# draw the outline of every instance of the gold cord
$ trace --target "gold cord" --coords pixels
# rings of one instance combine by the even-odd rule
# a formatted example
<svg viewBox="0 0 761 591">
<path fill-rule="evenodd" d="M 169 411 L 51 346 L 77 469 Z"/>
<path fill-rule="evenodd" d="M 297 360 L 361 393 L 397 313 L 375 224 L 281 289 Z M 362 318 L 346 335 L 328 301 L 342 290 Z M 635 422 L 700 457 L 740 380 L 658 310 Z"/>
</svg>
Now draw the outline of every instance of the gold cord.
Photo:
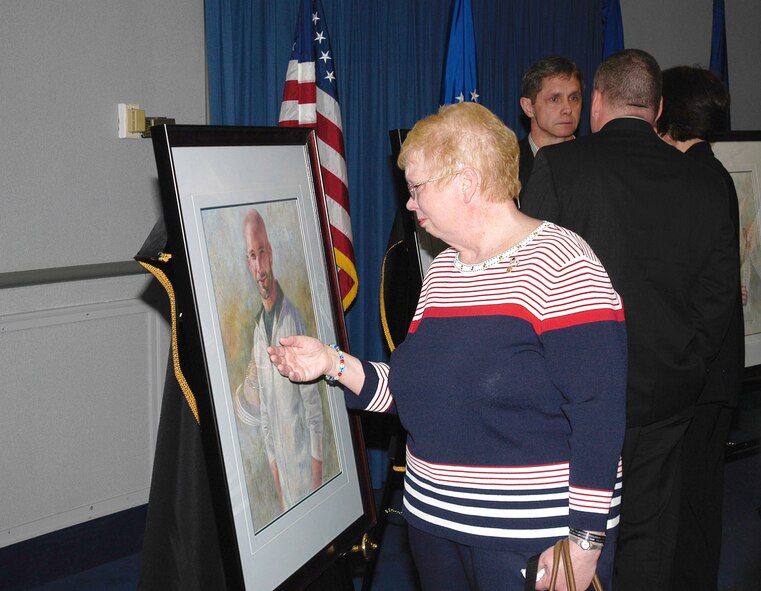
<svg viewBox="0 0 761 591">
<path fill-rule="evenodd" d="M 391 251 L 404 242 L 400 240 L 388 248 L 384 256 L 381 268 L 380 299 L 380 308 L 381 322 L 385 338 L 390 351 L 393 352 L 395 348 L 395 343 L 394 343 L 391 335 L 386 312 L 385 293 L 385 275 L 386 261 Z"/>
<path fill-rule="evenodd" d="M 171 343 L 174 372 L 176 378 L 185 397 L 187 403 L 195 418 L 196 422 L 200 425 L 200 421 L 196 399 L 189 386 L 182 372 L 180 365 L 178 349 L 176 307 L 175 296 L 171 282 L 164 272 L 160 269 L 142 261 L 137 261 L 146 269 L 159 281 L 166 291 L 170 301 L 171 317 Z M 171 254 L 162 254 L 160 260 L 165 262 L 171 258 Z"/>
</svg>

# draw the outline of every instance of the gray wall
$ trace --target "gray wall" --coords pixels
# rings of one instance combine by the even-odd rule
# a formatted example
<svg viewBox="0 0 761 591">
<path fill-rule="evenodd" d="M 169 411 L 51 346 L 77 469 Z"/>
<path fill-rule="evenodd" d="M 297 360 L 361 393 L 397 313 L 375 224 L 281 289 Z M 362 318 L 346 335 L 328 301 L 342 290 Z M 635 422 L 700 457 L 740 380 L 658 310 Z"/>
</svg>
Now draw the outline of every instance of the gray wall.
<svg viewBox="0 0 761 591">
<path fill-rule="evenodd" d="M 710 60 L 713 1 L 709 0 L 621 0 L 625 43 L 627 47 L 637 47 L 650 52 L 659 62 L 663 69 L 679 65 L 699 65 L 708 68 Z M 761 104 L 758 99 L 761 88 L 760 66 L 761 62 L 761 5 L 758 0 L 725 0 L 727 44 L 730 92 L 732 96 L 732 129 L 737 130 L 761 130 Z"/>
<path fill-rule="evenodd" d="M 146 292 L 155 286 L 132 260 L 159 215 L 160 207 L 152 145 L 150 139 L 117 139 L 117 103 L 138 103 L 149 115 L 174 117 L 178 123 L 206 123 L 203 0 L 0 0 L 0 284 L 0 513 L 0 546 L 146 502 L 168 346 L 168 326 L 156 308 L 165 308 L 163 292 L 156 295 L 157 306 L 149 303 Z M 53 267 L 67 280 L 50 284 Z M 96 277 L 104 269 L 109 278 Z"/>
<path fill-rule="evenodd" d="M 0 111 L 2 126 L 0 193 L 4 206 L 0 223 L 0 272 L 126 260 L 133 256 L 159 214 L 153 156 L 150 140 L 117 140 L 117 103 L 138 103 L 150 115 L 174 116 L 178 123 L 205 123 L 205 73 L 202 0 L 55 0 L 1 0 L 0 7 Z"/>
</svg>

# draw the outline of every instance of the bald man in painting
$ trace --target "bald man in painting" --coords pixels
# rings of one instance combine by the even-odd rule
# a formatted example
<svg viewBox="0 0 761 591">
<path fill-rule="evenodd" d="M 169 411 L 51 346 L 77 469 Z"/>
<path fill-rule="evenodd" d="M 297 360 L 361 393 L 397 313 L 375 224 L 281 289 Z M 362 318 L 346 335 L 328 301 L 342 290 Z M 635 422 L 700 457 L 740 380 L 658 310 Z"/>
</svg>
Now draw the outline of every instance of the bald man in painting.
<svg viewBox="0 0 761 591">
<path fill-rule="evenodd" d="M 279 502 L 283 511 L 293 506 L 322 484 L 322 450 L 323 418 L 320 394 L 316 384 L 295 384 L 280 375 L 269 361 L 266 347 L 278 343 L 281 337 L 294 334 L 305 334 L 305 325 L 301 314 L 285 295 L 273 272 L 273 254 L 264 220 L 257 210 L 249 209 L 244 217 L 243 230 L 249 271 L 261 298 L 262 308 L 256 318 L 253 339 L 251 368 L 255 368 L 255 375 L 250 371 L 247 380 L 254 380 L 258 386 L 262 435 Z"/>
</svg>

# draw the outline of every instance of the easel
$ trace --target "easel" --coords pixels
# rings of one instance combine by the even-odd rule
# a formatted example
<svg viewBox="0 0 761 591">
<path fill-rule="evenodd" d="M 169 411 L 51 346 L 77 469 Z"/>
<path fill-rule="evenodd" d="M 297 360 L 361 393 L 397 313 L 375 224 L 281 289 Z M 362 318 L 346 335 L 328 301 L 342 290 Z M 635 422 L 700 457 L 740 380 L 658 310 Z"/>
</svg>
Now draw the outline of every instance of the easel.
<svg viewBox="0 0 761 591">
<path fill-rule="evenodd" d="M 391 502 L 394 491 L 403 488 L 403 482 L 405 470 L 405 453 L 406 433 L 397 419 L 389 441 L 388 454 L 389 464 L 379 503 L 377 521 L 372 533 L 375 545 L 375 549 L 368 559 L 363 575 L 361 591 L 371 591 L 374 576 L 379 558 L 379 553 L 383 540 L 389 513 L 396 511 L 391 508 Z"/>
<path fill-rule="evenodd" d="M 307 586 L 303 591 L 354 591 L 354 587 L 351 570 L 346 556 L 342 556 L 336 560 L 334 564 L 320 575 L 317 579 Z"/>
</svg>

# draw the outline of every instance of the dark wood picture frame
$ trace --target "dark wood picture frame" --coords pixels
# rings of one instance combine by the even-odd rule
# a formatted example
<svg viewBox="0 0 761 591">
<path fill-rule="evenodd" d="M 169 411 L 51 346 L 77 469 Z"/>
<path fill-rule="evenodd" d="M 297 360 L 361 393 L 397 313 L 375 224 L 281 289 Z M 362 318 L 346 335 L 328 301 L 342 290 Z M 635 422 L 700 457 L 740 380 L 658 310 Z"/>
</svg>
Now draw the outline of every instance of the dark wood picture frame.
<svg viewBox="0 0 761 591">
<path fill-rule="evenodd" d="M 316 337 L 348 349 L 315 135 L 311 129 L 165 125 L 152 130 L 165 223 L 172 254 L 172 270 L 179 317 L 183 325 L 185 374 L 198 402 L 201 429 L 221 543 L 228 558 L 226 567 L 236 588 L 252 590 L 305 588 L 347 551 L 372 527 L 376 520 L 359 418 L 346 412 L 342 389 L 319 383 L 323 406 L 329 416 L 334 444 L 337 469 L 325 475 L 320 487 L 261 523 L 254 523 L 254 508 L 262 494 L 254 492 L 248 472 L 251 458 L 244 458 L 240 425 L 234 408 L 229 356 L 224 346 L 231 340 L 224 332 L 219 284 L 243 298 L 255 299 L 256 288 L 215 276 L 221 255 L 229 255 L 238 269 L 245 264 L 246 251 L 240 225 L 234 225 L 236 231 L 210 233 L 209 216 L 223 214 L 238 221 L 249 207 L 266 212 L 287 210 L 296 222 L 287 227 L 271 214 L 267 231 L 272 244 L 279 233 L 281 251 L 290 249 L 307 271 L 293 280 L 303 287 L 302 300 Z"/>
</svg>

